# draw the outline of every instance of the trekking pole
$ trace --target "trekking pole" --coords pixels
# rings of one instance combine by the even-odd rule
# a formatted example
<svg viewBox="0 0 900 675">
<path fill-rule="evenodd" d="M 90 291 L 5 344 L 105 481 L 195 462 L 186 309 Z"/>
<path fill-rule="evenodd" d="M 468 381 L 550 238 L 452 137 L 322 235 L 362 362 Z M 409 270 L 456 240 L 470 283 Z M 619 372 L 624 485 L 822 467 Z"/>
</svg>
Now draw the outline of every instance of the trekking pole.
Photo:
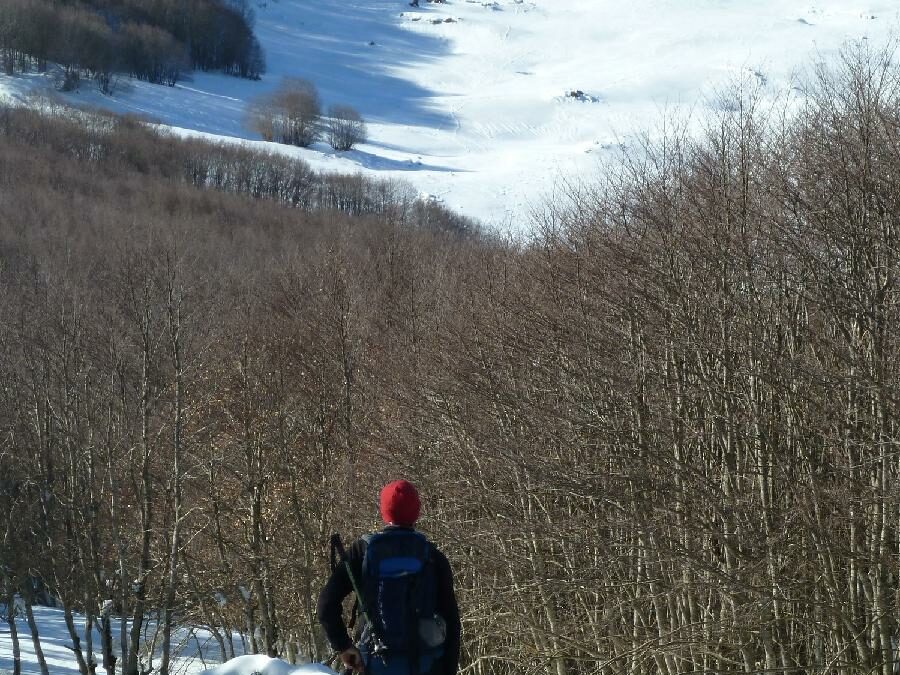
<svg viewBox="0 0 900 675">
<path fill-rule="evenodd" d="M 358 583 L 352 570 L 342 542 L 339 534 L 335 533 L 332 537 L 331 541 L 332 551 L 332 567 L 336 566 L 336 562 L 334 556 L 334 551 L 338 554 L 340 561 L 344 565 L 354 591 L 356 597 L 360 615 L 366 621 L 372 636 L 374 644 L 374 652 L 387 666 L 385 655 L 386 647 L 381 639 L 377 634 L 376 627 L 369 614 L 361 591 Z"/>
</svg>

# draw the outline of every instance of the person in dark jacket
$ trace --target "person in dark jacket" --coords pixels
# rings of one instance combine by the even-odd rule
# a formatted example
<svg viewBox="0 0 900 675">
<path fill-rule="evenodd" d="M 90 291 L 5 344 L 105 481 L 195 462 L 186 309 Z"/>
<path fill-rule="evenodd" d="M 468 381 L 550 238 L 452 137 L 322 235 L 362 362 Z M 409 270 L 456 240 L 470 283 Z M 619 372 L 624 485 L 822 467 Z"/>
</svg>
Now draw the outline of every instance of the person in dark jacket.
<svg viewBox="0 0 900 675">
<path fill-rule="evenodd" d="M 356 672 L 368 672 L 372 675 L 409 675 L 412 671 L 424 675 L 455 675 L 458 670 L 461 626 L 450 564 L 442 553 L 414 529 L 420 513 L 420 500 L 415 487 L 407 481 L 395 481 L 383 487 L 380 497 L 380 513 L 387 527 L 379 533 L 366 536 L 354 542 L 347 551 L 346 564 L 337 565 L 319 595 L 317 615 L 330 645 L 339 655 L 344 666 Z M 354 580 L 363 597 L 359 612 L 369 614 L 375 628 L 362 620 L 356 629 L 356 645 L 351 639 L 342 615 L 342 601 L 354 590 Z M 421 574 L 377 579 L 375 569 L 393 569 L 414 559 L 408 552 L 410 544 L 422 553 Z M 417 635 L 408 643 L 405 635 L 396 636 L 396 625 L 410 625 L 405 619 L 391 619 L 392 615 L 414 611 L 416 617 L 424 616 Z M 410 597 L 410 592 L 390 583 L 407 583 L 410 578 L 428 579 L 415 585 L 418 608 L 403 607 L 403 597 Z M 411 670 L 410 664 L 417 661 L 422 665 Z M 409 652 L 421 656 L 417 658 L 409 657 Z"/>
</svg>

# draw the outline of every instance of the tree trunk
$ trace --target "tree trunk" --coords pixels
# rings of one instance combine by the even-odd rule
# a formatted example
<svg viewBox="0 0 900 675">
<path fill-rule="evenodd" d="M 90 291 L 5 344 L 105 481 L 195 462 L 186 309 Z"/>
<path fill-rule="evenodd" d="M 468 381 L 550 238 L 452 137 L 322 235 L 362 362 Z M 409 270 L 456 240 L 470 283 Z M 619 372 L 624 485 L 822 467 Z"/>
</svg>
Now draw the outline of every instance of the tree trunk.
<svg viewBox="0 0 900 675">
<path fill-rule="evenodd" d="M 112 606 L 112 601 L 105 601 L 100 613 L 100 633 L 102 657 L 102 664 L 107 675 L 115 675 L 116 658 L 113 647 L 112 626 L 111 614 Z"/>
<path fill-rule="evenodd" d="M 167 306 L 168 324 L 175 383 L 173 433 L 173 459 L 174 509 L 170 548 L 168 577 L 163 612 L 162 652 L 159 675 L 169 675 L 171 652 L 171 637 L 178 580 L 179 555 L 181 546 L 181 526 L 183 505 L 182 468 L 183 386 L 181 324 L 182 299 L 174 277 L 174 271 L 170 271 L 167 293 Z"/>
<path fill-rule="evenodd" d="M 19 640 L 15 616 L 15 593 L 14 595 L 12 584 L 8 584 L 6 597 L 7 607 L 7 613 L 6 620 L 9 626 L 12 650 L 13 666 L 13 675 L 21 675 L 21 657 Z"/>
<path fill-rule="evenodd" d="M 72 641 L 71 650 L 75 658 L 79 671 L 83 675 L 90 675 L 88 666 L 85 660 L 81 644 L 81 639 L 75 626 L 73 614 L 68 604 L 64 604 L 64 618 L 67 630 Z"/>
<path fill-rule="evenodd" d="M 93 639 L 94 617 L 91 611 L 86 611 L 85 616 L 85 621 L 84 636 L 86 660 L 87 668 L 90 675 L 95 675 L 97 666 L 93 651 Z M 90 606 L 86 604 L 86 607 Z"/>
<path fill-rule="evenodd" d="M 37 625 L 33 613 L 31 601 L 26 594 L 25 601 L 26 618 L 31 633 L 35 654 L 41 674 L 42 675 L 49 675 L 49 672 L 41 644 Z"/>
<path fill-rule="evenodd" d="M 151 332 L 152 316 L 150 305 L 150 298 L 144 295 L 141 320 L 142 350 L 141 389 L 141 437 L 140 441 L 142 454 L 140 489 L 142 498 L 141 507 L 141 523 L 142 533 L 138 575 L 133 587 L 135 599 L 126 669 L 124 675 L 142 675 L 138 666 L 144 617 L 146 609 L 146 585 L 150 570 L 150 550 L 154 508 L 154 494 L 150 472 L 151 446 L 149 435 L 151 362 L 153 349 Z M 145 289 L 145 294 L 149 295 L 149 289 Z"/>
</svg>

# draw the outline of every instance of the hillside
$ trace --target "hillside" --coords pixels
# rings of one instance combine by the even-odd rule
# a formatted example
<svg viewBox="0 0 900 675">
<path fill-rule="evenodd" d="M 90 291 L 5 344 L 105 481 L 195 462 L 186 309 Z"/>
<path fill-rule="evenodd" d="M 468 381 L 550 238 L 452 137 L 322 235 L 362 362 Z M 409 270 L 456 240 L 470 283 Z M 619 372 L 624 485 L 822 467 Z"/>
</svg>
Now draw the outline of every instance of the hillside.
<svg viewBox="0 0 900 675">
<path fill-rule="evenodd" d="M 745 91 L 703 118 L 710 134 L 690 139 L 671 133 L 605 174 L 602 188 L 555 202 L 546 226 L 525 242 L 486 235 L 398 182 L 314 172 L 303 161 L 153 132 L 129 117 L 0 108 L 0 561 L 0 600 L 21 598 L 25 612 L 52 596 L 63 611 L 47 616 L 47 658 L 73 657 L 40 675 L 91 674 L 92 659 L 111 675 L 158 675 L 185 675 L 181 637 L 196 626 L 212 639 L 207 663 L 244 653 L 323 662 L 332 652 L 319 628 L 317 600 L 329 571 L 332 532 L 349 542 L 380 525 L 379 490 L 401 475 L 414 482 L 423 498 L 418 529 L 440 545 L 454 572 L 463 628 L 460 672 L 481 675 L 674 675 L 682 673 L 828 673 L 897 675 L 900 501 L 900 67 L 894 55 L 855 45 L 815 73 L 805 102 L 786 118 Z M 7 612 L 7 631 L 0 638 L 0 671 L 33 675 L 27 634 Z M 15 668 L 15 643 L 30 671 Z"/>
<path fill-rule="evenodd" d="M 248 101 L 276 87 L 284 76 L 309 78 L 319 87 L 324 103 L 347 103 L 359 109 L 370 123 L 370 142 L 353 152 L 338 155 L 323 144 L 309 150 L 283 149 L 325 169 L 367 173 L 409 180 L 421 191 L 470 216 L 521 228 L 524 212 L 563 180 L 590 178 L 601 162 L 638 131 L 658 125 L 663 109 L 709 107 L 715 88 L 743 76 L 774 92 L 785 88 L 796 68 L 814 58 L 826 58 L 849 39 L 869 38 L 880 44 L 898 27 L 898 7 L 889 0 L 798 2 L 759 0 L 740 2 L 641 0 L 625 4 L 608 0 L 452 0 L 413 8 L 400 0 L 350 0 L 343 2 L 269 0 L 255 4 L 256 30 L 269 67 L 260 83 L 201 72 L 172 88 L 131 81 L 108 97 L 87 86 L 71 98 L 75 101 L 144 115 L 187 132 L 253 140 L 243 121 Z M 41 83 L 38 77 L 0 78 L 0 91 L 18 97 Z"/>
</svg>

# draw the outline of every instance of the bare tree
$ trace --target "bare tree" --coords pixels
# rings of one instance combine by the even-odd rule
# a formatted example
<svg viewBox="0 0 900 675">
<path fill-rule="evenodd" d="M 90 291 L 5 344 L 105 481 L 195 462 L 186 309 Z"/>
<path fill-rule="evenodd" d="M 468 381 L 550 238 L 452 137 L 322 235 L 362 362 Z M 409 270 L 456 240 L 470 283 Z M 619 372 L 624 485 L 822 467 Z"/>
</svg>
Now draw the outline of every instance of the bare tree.
<svg viewBox="0 0 900 675">
<path fill-rule="evenodd" d="M 247 116 L 247 125 L 267 140 L 276 141 L 286 144 L 307 147 L 318 139 L 321 114 L 321 104 L 317 90 L 311 82 L 296 78 L 285 78 L 275 91 L 258 99 L 251 104 Z"/>
<path fill-rule="evenodd" d="M 332 148 L 339 151 L 349 151 L 357 144 L 366 142 L 367 136 L 367 128 L 362 116 L 352 107 L 344 105 L 334 105 L 329 108 L 326 125 L 328 141 Z"/>
<path fill-rule="evenodd" d="M 271 142 L 275 141 L 281 142 L 280 134 L 276 139 L 277 120 L 279 113 L 270 96 L 267 96 L 256 99 L 249 104 L 245 117 L 245 124 L 251 130 L 259 134 L 264 141 Z"/>
</svg>

